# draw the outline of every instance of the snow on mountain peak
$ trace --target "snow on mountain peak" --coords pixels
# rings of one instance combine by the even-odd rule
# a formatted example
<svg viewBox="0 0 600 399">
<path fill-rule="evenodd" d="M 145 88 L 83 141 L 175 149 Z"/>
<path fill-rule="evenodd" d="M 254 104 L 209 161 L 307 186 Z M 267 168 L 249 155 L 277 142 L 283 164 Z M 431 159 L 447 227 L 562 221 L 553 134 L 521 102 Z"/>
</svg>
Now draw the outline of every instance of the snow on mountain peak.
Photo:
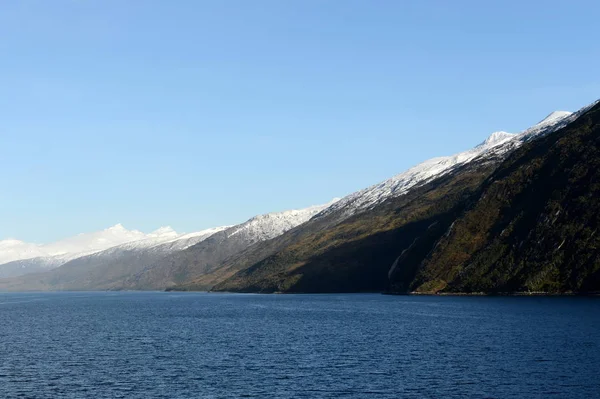
<svg viewBox="0 0 600 399">
<path fill-rule="evenodd" d="M 506 132 L 504 131 L 498 131 L 493 133 L 485 140 L 485 141 L 480 144 L 480 146 L 493 146 L 505 141 L 509 140 L 513 138 L 514 138 L 515 134 Z"/>
<path fill-rule="evenodd" d="M 258 242 L 270 239 L 280 235 L 293 228 L 307 221 L 316 215 L 337 202 L 340 198 L 335 198 L 328 203 L 297 210 L 291 210 L 258 215 L 239 225 L 234 226 L 227 231 L 229 237 L 244 233 L 249 235 Z"/>
<path fill-rule="evenodd" d="M 383 182 L 351 194 L 343 198 L 320 213 L 315 217 L 322 217 L 337 211 L 342 219 L 371 208 L 389 198 L 397 197 L 406 193 L 413 187 L 424 184 L 449 172 L 459 166 L 468 163 L 477 158 L 504 154 L 530 138 L 556 130 L 569 123 L 592 106 L 593 104 L 583 108 L 576 113 L 564 111 L 554 111 L 537 124 L 517 135 L 502 131 L 494 132 L 484 141 L 472 149 L 450 156 L 434 158 L 423 162 Z"/>
<path fill-rule="evenodd" d="M 555 111 L 551 113 L 536 125 L 536 126 L 545 125 L 549 125 L 555 123 L 559 120 L 563 119 L 573 114 L 572 112 L 566 111 Z"/>
<path fill-rule="evenodd" d="M 154 248 L 162 247 L 162 250 L 167 251 L 184 249 L 201 241 L 220 231 L 225 230 L 231 226 L 224 226 L 206 229 L 201 231 L 185 234 L 179 234 L 169 226 L 165 226 L 158 229 L 146 235 L 146 239 L 131 241 L 117 246 L 111 247 L 106 251 L 100 252 L 102 254 L 109 251 L 112 252 L 124 250 L 130 250 Z"/>
<path fill-rule="evenodd" d="M 336 211 L 341 211 L 341 217 L 345 218 L 362 210 L 368 209 L 392 197 L 396 197 L 407 193 L 412 187 L 425 183 L 450 171 L 456 167 L 467 163 L 504 143 L 513 140 L 517 135 L 499 131 L 491 134 L 484 142 L 469 150 L 454 155 L 434 158 L 425 161 L 387 180 L 375 185 L 351 194 L 343 198 L 320 213 L 318 218 Z"/>
<path fill-rule="evenodd" d="M 566 111 L 555 111 L 551 113 L 544 119 L 528 129 L 527 129 L 519 134 L 521 143 L 541 134 L 545 134 L 565 126 L 574 120 L 593 106 L 593 104 L 582 108 L 575 113 Z"/>
</svg>

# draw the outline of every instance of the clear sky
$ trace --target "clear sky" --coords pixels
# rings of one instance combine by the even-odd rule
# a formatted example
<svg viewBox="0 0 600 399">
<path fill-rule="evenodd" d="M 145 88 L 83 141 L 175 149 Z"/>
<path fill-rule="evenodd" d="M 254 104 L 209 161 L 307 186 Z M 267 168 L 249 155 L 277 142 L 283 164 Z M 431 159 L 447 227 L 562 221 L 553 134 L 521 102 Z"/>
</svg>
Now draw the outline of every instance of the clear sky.
<svg viewBox="0 0 600 399">
<path fill-rule="evenodd" d="M 0 6 L 0 239 L 9 237 L 43 243 L 82 232 L 98 230 L 119 223 L 147 232 L 167 224 L 185 233 L 213 226 L 242 222 L 253 215 L 322 203 L 384 180 L 425 159 L 469 149 L 495 130 L 518 132 L 557 110 L 576 110 L 600 97 L 600 44 L 598 40 L 599 1 L 481 1 L 225 0 L 102 0 L 6 0 Z"/>
</svg>

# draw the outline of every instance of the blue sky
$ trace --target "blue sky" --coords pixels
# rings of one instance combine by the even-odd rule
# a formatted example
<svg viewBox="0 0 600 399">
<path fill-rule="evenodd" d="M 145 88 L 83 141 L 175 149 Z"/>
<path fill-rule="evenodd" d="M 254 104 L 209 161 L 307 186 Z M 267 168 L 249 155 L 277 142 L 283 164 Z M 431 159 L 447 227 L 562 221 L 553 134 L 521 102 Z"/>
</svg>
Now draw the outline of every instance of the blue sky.
<svg viewBox="0 0 600 399">
<path fill-rule="evenodd" d="M 11 237 L 41 243 L 119 223 L 148 232 L 165 224 L 186 232 L 243 221 L 253 215 L 323 203 L 378 182 L 428 158 L 470 149 L 494 130 L 521 131 L 555 110 L 576 110 L 600 97 L 600 48 L 597 40 L 600 3 L 593 1 L 485 1 L 219 0 L 209 1 L 92 0 L 10 1 L 0 4 L 0 239 Z"/>
</svg>

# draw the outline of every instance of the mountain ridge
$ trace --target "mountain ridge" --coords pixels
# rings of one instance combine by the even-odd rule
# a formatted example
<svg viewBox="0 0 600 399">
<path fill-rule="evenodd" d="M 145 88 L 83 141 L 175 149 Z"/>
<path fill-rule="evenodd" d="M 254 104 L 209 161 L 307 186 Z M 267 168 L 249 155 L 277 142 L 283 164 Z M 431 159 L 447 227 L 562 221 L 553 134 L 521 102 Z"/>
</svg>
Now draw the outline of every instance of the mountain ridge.
<svg viewBox="0 0 600 399">
<path fill-rule="evenodd" d="M 440 176 L 485 154 L 512 150 L 523 141 L 542 133 L 546 130 L 559 127 L 576 114 L 564 111 L 554 111 L 541 121 L 520 133 L 514 134 L 500 131 L 492 133 L 484 141 L 472 148 L 456 154 L 428 159 L 384 181 L 344 197 L 331 207 L 322 212 L 318 217 L 328 213 L 341 212 L 341 219 L 370 208 L 384 201 L 389 198 L 402 195 L 416 185 L 424 183 Z"/>
<path fill-rule="evenodd" d="M 349 291 L 360 291 L 366 288 L 380 290 L 385 290 L 383 277 L 378 284 L 370 286 L 361 282 L 361 278 L 366 280 L 369 276 L 365 274 L 369 260 L 382 256 L 371 253 L 377 249 L 386 258 L 380 266 L 379 275 L 387 274 L 394 261 L 399 259 L 403 248 L 393 249 L 393 241 L 385 242 L 384 237 L 396 237 L 399 243 L 412 222 L 425 223 L 433 210 L 435 217 L 425 230 L 408 234 L 413 238 L 404 249 L 412 247 L 411 257 L 425 250 L 419 241 L 419 237 L 428 236 L 438 238 L 453 219 L 444 215 L 455 215 L 465 204 L 463 194 L 482 183 L 504 159 L 521 146 L 536 139 L 558 131 L 576 120 L 597 104 L 596 102 L 574 113 L 560 112 L 551 114 L 539 123 L 475 156 L 467 162 L 438 175 L 435 179 L 425 179 L 422 184 L 413 184 L 409 191 L 399 196 L 388 195 L 382 203 L 372 208 L 338 218 L 340 222 L 327 230 L 301 233 L 299 242 L 293 240 L 255 257 L 250 263 L 237 268 L 235 260 L 228 268 L 237 269 L 236 273 L 214 286 L 212 290 L 221 291 L 264 292 L 336 292 L 344 280 Z M 457 200 L 447 209 L 438 204 L 430 205 L 428 197 L 435 197 L 453 190 Z M 403 198 L 419 190 L 423 191 L 422 195 L 412 200 L 415 205 L 403 204 Z M 323 217 L 347 201 L 343 199 L 315 218 Z M 374 225 L 368 220 L 376 217 L 381 219 L 381 226 Z M 444 190 L 443 179 L 451 179 L 450 187 Z M 335 265 L 340 269 L 348 266 L 347 275 L 340 274 Z M 338 286 L 323 284 L 326 279 L 337 282 Z M 194 289 L 194 283 L 190 282 L 181 289 Z M 406 225 L 393 218 L 408 218 Z M 351 283 L 345 280 L 351 276 L 356 280 Z M 452 184 L 461 190 L 455 191 Z M 390 208 L 381 214 L 384 207 Z M 374 239 L 381 236 L 380 242 Z"/>
</svg>

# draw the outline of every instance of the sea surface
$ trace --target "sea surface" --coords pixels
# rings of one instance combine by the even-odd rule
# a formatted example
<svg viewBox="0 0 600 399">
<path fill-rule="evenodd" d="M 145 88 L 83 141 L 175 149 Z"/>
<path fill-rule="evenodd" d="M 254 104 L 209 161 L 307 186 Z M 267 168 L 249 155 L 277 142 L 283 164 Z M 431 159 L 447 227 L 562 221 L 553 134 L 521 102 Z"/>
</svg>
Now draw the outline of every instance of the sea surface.
<svg viewBox="0 0 600 399">
<path fill-rule="evenodd" d="M 0 398 L 411 398 L 600 398 L 600 298 L 566 297 L 430 297 L 365 294 L 349 295 L 257 295 L 155 292 L 89 293 L 0 294 Z"/>
</svg>

